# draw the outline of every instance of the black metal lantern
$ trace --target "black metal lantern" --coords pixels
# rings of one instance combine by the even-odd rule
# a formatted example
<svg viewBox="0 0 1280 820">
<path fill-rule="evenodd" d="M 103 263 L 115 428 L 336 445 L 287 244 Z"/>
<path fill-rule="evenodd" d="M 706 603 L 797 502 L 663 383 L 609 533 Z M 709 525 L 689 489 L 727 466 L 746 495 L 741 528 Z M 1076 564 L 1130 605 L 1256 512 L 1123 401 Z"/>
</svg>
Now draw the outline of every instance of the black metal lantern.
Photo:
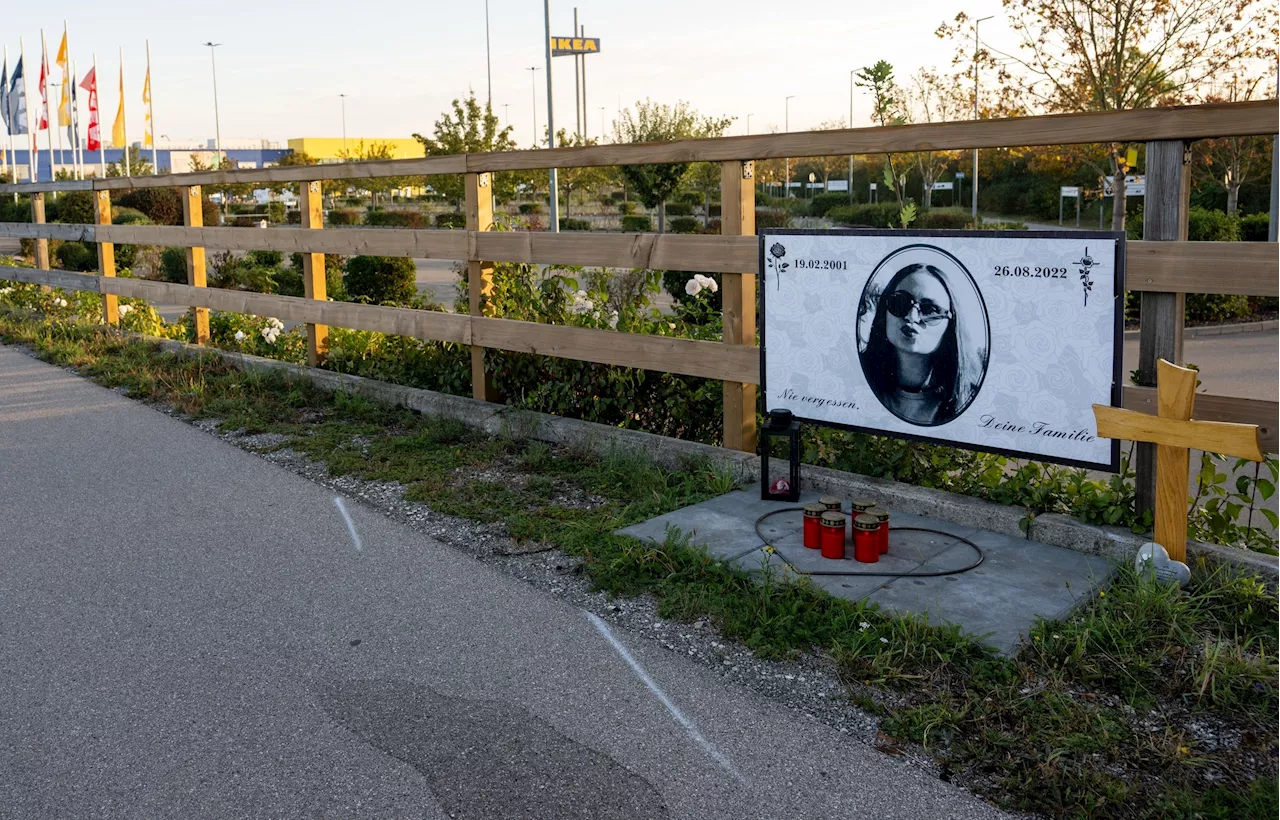
<svg viewBox="0 0 1280 820">
<path fill-rule="evenodd" d="M 784 409 L 769 410 L 767 421 L 761 431 L 762 472 L 761 495 L 763 500 L 798 502 L 800 494 L 800 423 L 795 420 L 791 411 Z M 771 443 L 774 438 L 786 439 L 788 446 L 788 459 L 789 469 L 786 476 L 770 477 L 770 463 Z"/>
</svg>

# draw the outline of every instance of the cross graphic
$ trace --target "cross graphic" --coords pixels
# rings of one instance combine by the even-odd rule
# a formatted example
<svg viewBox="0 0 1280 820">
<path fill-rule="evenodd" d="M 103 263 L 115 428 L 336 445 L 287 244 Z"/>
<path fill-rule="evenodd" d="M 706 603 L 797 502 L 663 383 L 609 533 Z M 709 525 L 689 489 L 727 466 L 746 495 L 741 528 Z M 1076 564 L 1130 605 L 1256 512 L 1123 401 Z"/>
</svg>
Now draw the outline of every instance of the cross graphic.
<svg viewBox="0 0 1280 820">
<path fill-rule="evenodd" d="M 1101 405 L 1093 405 L 1099 437 L 1154 443 L 1157 445 L 1156 496 L 1154 539 L 1167 550 L 1171 560 L 1186 562 L 1187 509 L 1189 448 L 1258 461 L 1264 461 L 1257 425 L 1192 420 L 1196 381 L 1195 371 L 1160 360 L 1157 365 L 1157 394 L 1158 416 Z"/>
</svg>

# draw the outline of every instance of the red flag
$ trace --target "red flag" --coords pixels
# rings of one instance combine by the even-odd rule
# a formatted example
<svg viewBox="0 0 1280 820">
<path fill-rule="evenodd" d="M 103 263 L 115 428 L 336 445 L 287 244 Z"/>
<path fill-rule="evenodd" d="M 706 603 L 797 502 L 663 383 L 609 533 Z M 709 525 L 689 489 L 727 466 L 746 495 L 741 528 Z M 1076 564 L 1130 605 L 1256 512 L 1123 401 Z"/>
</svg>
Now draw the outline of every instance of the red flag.
<svg viewBox="0 0 1280 820">
<path fill-rule="evenodd" d="M 86 149 L 90 151 L 101 151 L 99 118 L 98 111 L 98 92 L 96 80 L 96 70 L 91 68 L 79 86 L 89 92 L 88 102 L 89 114 L 89 122 L 87 136 Z"/>
<path fill-rule="evenodd" d="M 38 88 L 41 100 L 40 112 L 38 130 L 46 130 L 48 127 L 48 121 L 45 114 L 47 94 L 46 75 L 46 62 L 42 59 L 41 71 L 39 77 Z"/>
</svg>

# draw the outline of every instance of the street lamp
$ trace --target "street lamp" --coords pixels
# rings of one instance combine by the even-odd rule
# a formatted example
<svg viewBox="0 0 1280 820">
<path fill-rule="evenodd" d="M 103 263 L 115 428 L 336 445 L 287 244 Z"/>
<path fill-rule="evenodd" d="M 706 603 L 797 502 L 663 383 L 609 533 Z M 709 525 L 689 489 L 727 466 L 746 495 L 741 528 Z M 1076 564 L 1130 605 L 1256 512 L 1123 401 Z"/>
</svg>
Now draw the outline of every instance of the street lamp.
<svg viewBox="0 0 1280 820">
<path fill-rule="evenodd" d="M 974 120 L 979 119 L 979 105 L 978 101 L 979 83 L 979 67 L 978 63 L 979 49 L 979 26 L 982 21 L 993 19 L 993 15 L 975 20 L 974 32 L 975 45 L 974 58 Z M 978 192 L 978 167 L 979 159 L 978 150 L 975 146 L 973 150 L 972 208 L 972 215 L 975 229 L 977 226 Z"/>
<path fill-rule="evenodd" d="M 490 41 L 490 32 L 489 1 L 485 0 L 485 19 L 486 41 L 486 58 L 487 80 L 487 103 L 490 110 L 492 109 L 492 83 Z"/>
<path fill-rule="evenodd" d="M 847 127 L 853 129 L 853 109 L 854 87 L 854 78 L 857 70 L 850 70 L 850 77 L 849 117 Z M 854 200 L 853 185 L 852 181 L 853 173 L 854 156 L 851 153 L 849 157 L 848 178 L 849 203 L 852 205 Z"/>
<path fill-rule="evenodd" d="M 599 109 L 601 113 L 601 139 L 602 143 L 605 139 L 605 114 L 606 106 L 600 106 Z"/>
<path fill-rule="evenodd" d="M 754 113 L 748 113 L 746 116 L 746 134 L 750 136 L 750 120 Z"/>
<path fill-rule="evenodd" d="M 344 93 L 340 93 L 339 96 L 341 101 L 342 121 L 342 129 L 344 150 L 343 148 L 344 158 L 350 160 L 348 148 L 347 133 L 345 117 L 345 99 L 347 95 Z"/>
<path fill-rule="evenodd" d="M 789 133 L 789 101 L 797 95 L 790 95 L 785 98 L 784 103 L 785 114 L 784 115 L 784 131 Z M 790 180 L 789 173 L 789 156 L 785 161 L 785 176 L 783 198 L 785 199 L 789 198 L 789 184 Z"/>
<path fill-rule="evenodd" d="M 541 69 L 536 66 L 527 68 L 531 73 L 531 84 L 533 111 L 533 121 L 534 139 L 532 144 L 535 148 L 539 146 L 539 141 L 537 133 L 536 113 L 537 101 L 536 72 Z"/>
<path fill-rule="evenodd" d="M 214 49 L 222 44 L 209 41 L 202 45 L 210 48 L 213 83 L 213 90 L 215 114 L 215 145 L 220 167 L 222 163 L 222 153 L 220 135 L 220 120 L 219 116 L 216 79 L 216 59 Z"/>
</svg>

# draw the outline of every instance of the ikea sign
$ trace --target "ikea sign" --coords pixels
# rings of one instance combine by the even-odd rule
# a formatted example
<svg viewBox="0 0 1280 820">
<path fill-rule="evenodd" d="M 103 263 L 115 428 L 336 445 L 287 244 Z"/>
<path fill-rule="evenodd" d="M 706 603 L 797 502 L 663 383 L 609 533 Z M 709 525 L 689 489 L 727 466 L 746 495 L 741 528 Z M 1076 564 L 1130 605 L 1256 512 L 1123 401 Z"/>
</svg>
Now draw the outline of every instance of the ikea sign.
<svg viewBox="0 0 1280 820">
<path fill-rule="evenodd" d="M 568 37 L 550 37 L 550 43 L 553 56 L 561 56 L 596 53 L 600 52 L 600 38 Z"/>
</svg>

